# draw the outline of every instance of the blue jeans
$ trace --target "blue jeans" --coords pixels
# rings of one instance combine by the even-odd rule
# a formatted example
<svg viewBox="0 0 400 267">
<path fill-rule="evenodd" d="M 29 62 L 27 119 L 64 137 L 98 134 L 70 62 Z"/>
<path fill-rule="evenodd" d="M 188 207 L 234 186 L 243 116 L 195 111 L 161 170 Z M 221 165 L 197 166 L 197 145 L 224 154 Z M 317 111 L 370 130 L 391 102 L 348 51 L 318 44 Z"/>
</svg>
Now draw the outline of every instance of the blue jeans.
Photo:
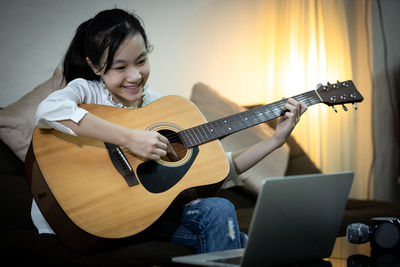
<svg viewBox="0 0 400 267">
<path fill-rule="evenodd" d="M 180 225 L 173 235 L 171 242 L 177 244 L 193 247 L 195 247 L 198 253 L 217 251 L 232 249 L 243 248 L 247 240 L 247 236 L 239 230 L 235 209 L 232 203 L 226 199 L 215 197 L 210 198 L 198 199 L 187 204 L 183 212 Z"/>
</svg>

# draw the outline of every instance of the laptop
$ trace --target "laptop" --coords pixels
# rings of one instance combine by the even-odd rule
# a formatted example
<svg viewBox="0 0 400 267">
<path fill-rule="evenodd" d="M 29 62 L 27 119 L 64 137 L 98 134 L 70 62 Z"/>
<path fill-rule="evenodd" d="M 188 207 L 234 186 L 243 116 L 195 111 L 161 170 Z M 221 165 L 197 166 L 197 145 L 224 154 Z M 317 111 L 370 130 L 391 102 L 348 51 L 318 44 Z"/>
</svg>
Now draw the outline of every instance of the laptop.
<svg viewBox="0 0 400 267">
<path fill-rule="evenodd" d="M 176 263 L 205 266 L 267 266 L 314 261 L 319 261 L 330 256 L 340 227 L 344 211 L 353 180 L 354 172 L 344 172 L 340 173 L 303 175 L 271 178 L 264 179 L 256 203 L 248 234 L 248 241 L 244 249 L 239 249 L 183 256 L 173 257 L 172 261 Z"/>
</svg>

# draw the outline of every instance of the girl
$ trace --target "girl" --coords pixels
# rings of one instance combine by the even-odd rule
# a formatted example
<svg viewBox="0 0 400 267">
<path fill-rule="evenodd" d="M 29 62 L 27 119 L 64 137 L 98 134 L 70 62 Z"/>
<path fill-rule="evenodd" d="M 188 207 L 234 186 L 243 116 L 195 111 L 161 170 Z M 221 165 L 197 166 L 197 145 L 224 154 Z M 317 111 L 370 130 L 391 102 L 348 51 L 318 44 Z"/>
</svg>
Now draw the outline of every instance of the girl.
<svg viewBox="0 0 400 267">
<path fill-rule="evenodd" d="M 156 160 L 174 151 L 167 138 L 157 132 L 126 128 L 102 119 L 77 106 L 82 103 L 107 105 L 128 108 L 141 108 L 162 96 L 146 86 L 150 71 L 148 56 L 151 48 L 140 20 L 135 15 L 119 9 L 104 10 L 79 26 L 64 59 L 63 66 L 63 76 L 67 83 L 66 87 L 51 94 L 39 105 L 35 117 L 35 125 L 40 128 L 54 128 L 65 133 L 93 138 L 127 148 L 131 153 L 150 160 Z M 247 236 L 239 231 L 234 206 L 225 199 L 213 197 L 195 200 L 182 207 L 171 206 L 166 212 L 168 219 L 177 222 L 177 226 L 172 229 L 160 229 L 172 243 L 194 247 L 198 253 L 245 247 Z M 237 178 L 237 175 L 245 171 L 283 144 L 306 109 L 305 105 L 290 98 L 285 105 L 286 113 L 278 125 L 274 136 L 245 151 L 227 154 L 231 168 L 228 179 Z M 32 206 L 32 220 L 40 233 L 54 233 L 40 212 L 34 200 Z M 158 222 L 164 220 L 164 214 L 156 224 L 163 225 Z M 146 232 L 151 232 L 154 227 L 150 227 Z"/>
</svg>

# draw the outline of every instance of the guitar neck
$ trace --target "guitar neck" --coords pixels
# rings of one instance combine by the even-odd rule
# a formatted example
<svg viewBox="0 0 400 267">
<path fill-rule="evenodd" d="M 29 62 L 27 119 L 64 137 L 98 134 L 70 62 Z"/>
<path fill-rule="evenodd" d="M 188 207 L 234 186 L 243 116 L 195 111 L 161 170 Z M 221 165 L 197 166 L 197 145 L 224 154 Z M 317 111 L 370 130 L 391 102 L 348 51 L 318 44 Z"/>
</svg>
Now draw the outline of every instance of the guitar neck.
<svg viewBox="0 0 400 267">
<path fill-rule="evenodd" d="M 282 99 L 282 100 L 258 107 L 219 119 L 200 125 L 181 131 L 178 133 L 187 148 L 191 148 L 213 140 L 220 139 L 229 135 L 279 117 L 283 115 L 283 107 L 287 100 L 288 99 Z M 322 102 L 322 100 L 316 90 L 313 90 L 308 92 L 294 96 L 293 98 L 298 101 L 302 101 L 307 107 Z"/>
</svg>

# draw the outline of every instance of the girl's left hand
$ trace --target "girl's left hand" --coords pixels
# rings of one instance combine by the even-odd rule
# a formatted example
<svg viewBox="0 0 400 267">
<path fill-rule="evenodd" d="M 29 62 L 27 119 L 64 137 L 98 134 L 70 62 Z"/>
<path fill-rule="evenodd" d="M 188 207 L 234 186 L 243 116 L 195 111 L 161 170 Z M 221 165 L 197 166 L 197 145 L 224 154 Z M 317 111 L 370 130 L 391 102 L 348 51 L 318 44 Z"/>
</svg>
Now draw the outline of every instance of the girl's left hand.
<svg viewBox="0 0 400 267">
<path fill-rule="evenodd" d="M 280 119 L 276 127 L 276 131 L 275 132 L 274 137 L 280 146 L 283 145 L 299 120 L 301 115 L 308 109 L 303 102 L 299 102 L 292 98 L 289 98 L 284 106 L 284 115 Z"/>
</svg>

